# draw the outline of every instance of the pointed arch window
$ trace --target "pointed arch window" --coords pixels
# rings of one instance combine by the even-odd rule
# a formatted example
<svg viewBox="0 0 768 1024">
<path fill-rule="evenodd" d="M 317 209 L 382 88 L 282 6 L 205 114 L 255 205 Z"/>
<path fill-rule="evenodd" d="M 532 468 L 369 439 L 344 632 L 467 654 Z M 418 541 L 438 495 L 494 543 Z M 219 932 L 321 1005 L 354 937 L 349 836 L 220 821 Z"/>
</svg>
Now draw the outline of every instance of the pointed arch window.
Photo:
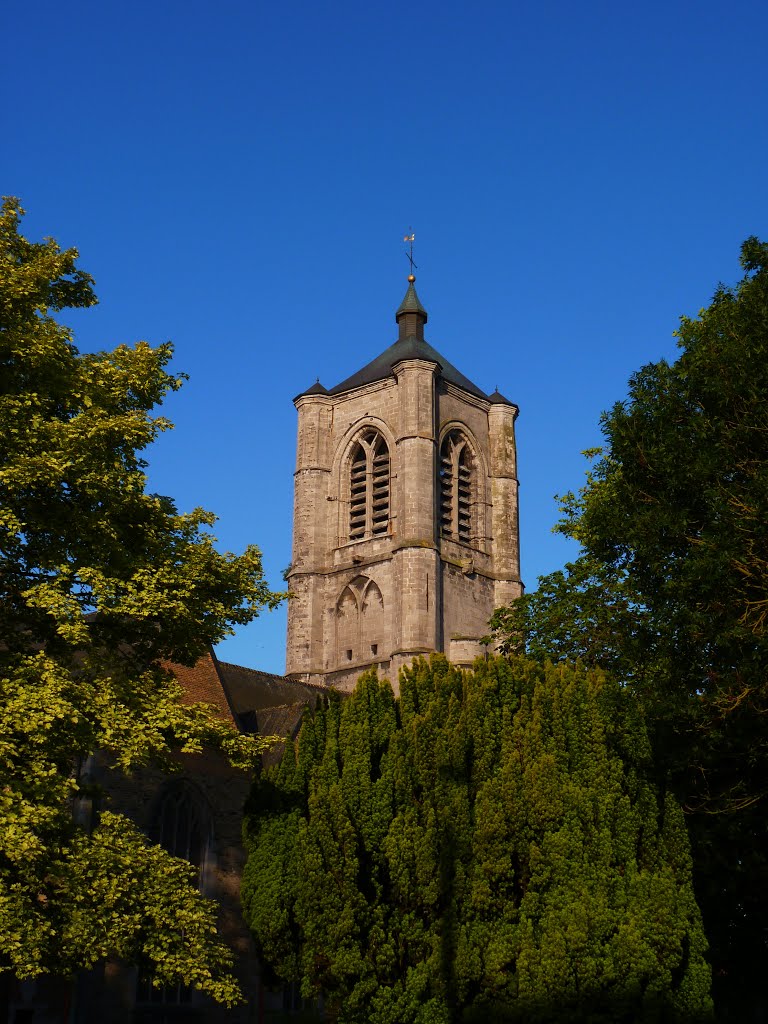
<svg viewBox="0 0 768 1024">
<path fill-rule="evenodd" d="M 383 436 L 374 429 L 369 429 L 358 437 L 351 452 L 350 469 L 349 540 L 358 540 L 386 534 L 389 528 L 390 512 L 390 463 L 389 450 Z"/>
<path fill-rule="evenodd" d="M 447 434 L 441 446 L 439 474 L 441 507 L 440 506 L 441 536 L 469 544 L 473 538 L 473 512 L 475 503 L 476 473 L 473 455 L 466 438 L 460 431 L 455 430 Z"/>
<path fill-rule="evenodd" d="M 170 854 L 187 861 L 196 868 L 198 888 L 202 890 L 211 831 L 210 817 L 201 797 L 193 787 L 183 781 L 174 781 L 164 789 L 157 807 L 151 837 Z M 164 1022 L 169 1019 L 165 1014 L 168 1007 L 189 1007 L 194 1001 L 193 989 L 184 983 L 153 985 L 151 977 L 140 975 L 137 981 L 136 1001 L 147 1021 Z M 177 1019 L 175 1009 L 172 1018 Z"/>
<path fill-rule="evenodd" d="M 169 786 L 164 793 L 158 808 L 156 831 L 157 842 L 174 856 L 186 860 L 196 868 L 200 877 L 204 871 L 209 829 L 208 821 L 200 800 L 190 786 L 183 783 Z"/>
</svg>

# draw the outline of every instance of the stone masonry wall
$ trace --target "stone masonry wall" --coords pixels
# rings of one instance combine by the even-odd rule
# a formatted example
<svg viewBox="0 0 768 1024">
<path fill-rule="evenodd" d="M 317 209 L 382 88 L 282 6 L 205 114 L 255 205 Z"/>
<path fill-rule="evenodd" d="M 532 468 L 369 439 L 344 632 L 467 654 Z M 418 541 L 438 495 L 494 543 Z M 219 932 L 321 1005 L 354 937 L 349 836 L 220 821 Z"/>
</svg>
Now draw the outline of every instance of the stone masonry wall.
<svg viewBox="0 0 768 1024">
<path fill-rule="evenodd" d="M 478 639 L 486 635 L 493 609 L 520 594 L 516 460 L 513 406 L 489 402 L 439 378 L 439 366 L 427 360 L 409 359 L 395 365 L 393 376 L 340 395 L 305 395 L 296 400 L 299 413 L 294 517 L 294 548 L 290 584 L 287 673 L 296 677 L 350 691 L 364 668 L 374 665 L 396 685 L 396 668 L 418 654 L 451 649 L 467 664 L 471 651 L 482 652 Z M 349 540 L 349 455 L 356 436 L 365 428 L 376 427 L 388 443 L 390 458 L 390 521 L 387 535 Z M 452 429 L 461 429 L 470 444 L 475 472 L 472 539 L 470 543 L 440 537 L 438 463 L 441 440 Z M 366 620 L 354 625 L 355 599 L 358 610 L 370 578 L 379 591 L 375 628 Z"/>
</svg>

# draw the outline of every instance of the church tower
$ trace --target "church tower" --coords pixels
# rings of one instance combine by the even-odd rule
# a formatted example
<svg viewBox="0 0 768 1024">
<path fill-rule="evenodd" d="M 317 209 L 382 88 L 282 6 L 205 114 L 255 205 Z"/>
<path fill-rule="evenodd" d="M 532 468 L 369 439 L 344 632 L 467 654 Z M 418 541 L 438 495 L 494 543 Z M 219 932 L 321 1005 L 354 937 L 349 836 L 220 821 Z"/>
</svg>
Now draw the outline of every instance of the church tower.
<svg viewBox="0 0 768 1024">
<path fill-rule="evenodd" d="M 319 382 L 294 399 L 298 412 L 292 563 L 288 576 L 290 590 L 286 672 L 289 677 L 350 691 L 363 670 L 373 665 L 397 687 L 398 669 L 416 656 L 442 650 L 455 664 L 467 666 L 484 651 L 481 641 L 494 608 L 508 604 L 521 594 L 515 429 L 518 408 L 499 393 L 485 394 L 423 339 L 428 316 L 417 295 L 411 274 L 407 292 L 395 315 L 399 338 L 368 365 L 328 391 Z"/>
</svg>

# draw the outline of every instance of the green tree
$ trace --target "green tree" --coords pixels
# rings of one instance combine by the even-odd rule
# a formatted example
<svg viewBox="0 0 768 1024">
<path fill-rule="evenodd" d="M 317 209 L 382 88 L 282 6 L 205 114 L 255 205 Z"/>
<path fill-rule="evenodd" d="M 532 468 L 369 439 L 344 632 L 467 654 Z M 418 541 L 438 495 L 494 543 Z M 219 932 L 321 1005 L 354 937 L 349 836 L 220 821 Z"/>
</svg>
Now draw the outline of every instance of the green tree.
<svg viewBox="0 0 768 1024">
<path fill-rule="evenodd" d="M 202 510 L 180 515 L 169 498 L 147 493 L 142 452 L 170 422 L 150 413 L 182 380 L 166 371 L 172 348 L 139 344 L 93 355 L 77 353 L 70 332 L 53 314 L 95 304 L 92 279 L 77 267 L 75 249 L 62 251 L 52 239 L 33 244 L 18 232 L 22 210 L 16 200 L 5 200 L 0 217 L 0 821 L 0 970 L 25 978 L 48 972 L 70 974 L 112 954 L 138 964 L 161 982 L 186 981 L 225 1003 L 239 998 L 230 970 L 231 955 L 215 934 L 216 908 L 196 891 L 191 867 L 149 844 L 129 822 L 115 813 L 103 813 L 91 831 L 76 824 L 78 803 L 93 796 L 79 771 L 86 758 L 100 750 L 126 772 L 153 763 L 172 767 L 172 754 L 216 746 L 243 768 L 254 765 L 261 743 L 235 734 L 202 705 L 186 706 L 166 662 L 191 664 L 236 623 L 243 623 L 279 599 L 264 582 L 258 549 L 250 548 L 241 556 L 220 554 L 208 529 L 215 517 Z"/>
<path fill-rule="evenodd" d="M 524 652 L 539 662 L 582 661 L 585 665 L 602 668 L 623 681 L 634 679 L 645 667 L 643 656 L 652 646 L 645 614 L 627 576 L 582 553 L 575 562 L 566 563 L 563 569 L 539 578 L 537 590 L 526 594 L 512 605 L 495 611 L 491 623 L 494 638 L 502 653 Z"/>
<path fill-rule="evenodd" d="M 581 542 L 582 555 L 562 571 L 541 579 L 538 591 L 495 616 L 494 627 L 508 648 L 524 642 L 533 658 L 575 658 L 604 667 L 629 686 L 648 712 L 657 763 L 690 814 L 696 881 L 715 968 L 717 1004 L 735 1020 L 768 1003 L 763 965 L 768 949 L 768 867 L 764 825 L 768 772 L 768 529 L 768 246 L 751 237 L 741 248 L 744 276 L 735 288 L 719 286 L 710 305 L 694 319 L 683 318 L 678 332 L 680 356 L 671 366 L 664 360 L 644 367 L 630 379 L 628 397 L 601 418 L 605 443 L 581 493 L 565 495 L 560 532 Z"/>
<path fill-rule="evenodd" d="M 300 981 L 305 995 L 320 994 L 340 1022 L 383 1024 L 453 1024 L 460 1021 L 559 1022 L 697 1021 L 710 1019 L 709 975 L 702 927 L 692 888 L 688 841 L 680 807 L 649 780 L 650 746 L 635 703 L 602 672 L 503 658 L 477 663 L 473 673 L 462 673 L 437 656 L 401 673 L 401 695 L 396 701 L 388 684 L 367 673 L 351 696 L 307 717 L 295 746 L 256 783 L 246 817 L 248 861 L 244 878 L 244 905 L 262 957 L 283 981 Z M 274 898 L 268 915 L 262 909 L 265 890 Z"/>
</svg>

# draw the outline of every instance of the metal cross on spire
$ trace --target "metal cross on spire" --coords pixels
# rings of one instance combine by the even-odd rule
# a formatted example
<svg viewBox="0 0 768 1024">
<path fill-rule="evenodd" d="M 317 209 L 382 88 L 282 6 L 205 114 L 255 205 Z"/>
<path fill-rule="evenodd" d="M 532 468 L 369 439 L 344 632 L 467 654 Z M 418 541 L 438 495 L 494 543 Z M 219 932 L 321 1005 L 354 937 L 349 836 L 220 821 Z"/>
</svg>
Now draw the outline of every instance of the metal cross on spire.
<svg viewBox="0 0 768 1024">
<path fill-rule="evenodd" d="M 408 233 L 403 240 L 409 244 L 409 251 L 406 252 L 407 258 L 409 259 L 411 271 L 409 278 L 409 280 L 416 280 L 413 273 L 414 269 L 418 269 L 416 264 L 414 263 L 413 254 L 413 244 L 415 240 L 415 234 L 409 225 Z"/>
</svg>

